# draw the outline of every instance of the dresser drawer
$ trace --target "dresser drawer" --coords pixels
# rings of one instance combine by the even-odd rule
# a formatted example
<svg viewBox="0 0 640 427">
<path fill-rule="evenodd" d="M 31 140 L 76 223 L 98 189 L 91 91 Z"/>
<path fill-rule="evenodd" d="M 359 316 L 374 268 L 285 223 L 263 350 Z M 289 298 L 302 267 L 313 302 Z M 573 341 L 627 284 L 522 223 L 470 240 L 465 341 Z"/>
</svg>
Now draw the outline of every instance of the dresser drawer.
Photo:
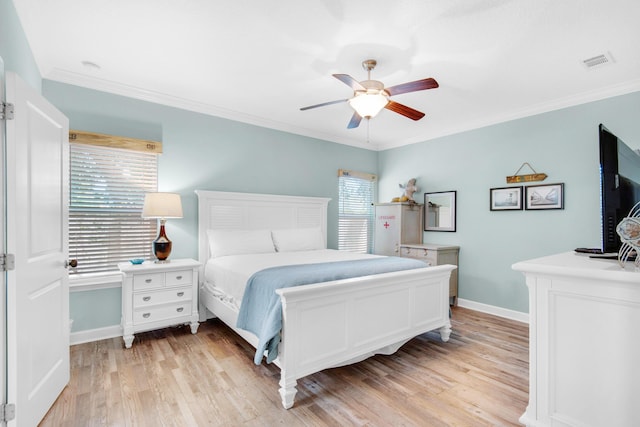
<svg viewBox="0 0 640 427">
<path fill-rule="evenodd" d="M 135 325 L 165 320 L 179 317 L 191 315 L 191 301 L 187 302 L 147 307 L 134 310 L 133 313 L 133 320 Z"/>
<path fill-rule="evenodd" d="M 180 270 L 178 271 L 166 272 L 165 282 L 167 286 L 172 286 L 185 285 L 193 283 L 192 278 L 192 270 Z"/>
<path fill-rule="evenodd" d="M 133 286 L 135 292 L 142 289 L 156 288 L 163 287 L 165 283 L 165 273 L 148 273 L 146 274 L 135 274 L 133 277 Z"/>
<path fill-rule="evenodd" d="M 183 302 L 192 300 L 192 291 L 191 287 L 186 287 L 184 288 L 178 288 L 156 291 L 138 292 L 133 294 L 133 307 L 136 309 L 143 307 L 174 302 Z"/>
<path fill-rule="evenodd" d="M 401 256 L 411 258 L 418 259 L 431 265 L 434 266 L 437 264 L 437 255 L 436 253 L 425 248 L 403 247 L 401 249 Z"/>
</svg>

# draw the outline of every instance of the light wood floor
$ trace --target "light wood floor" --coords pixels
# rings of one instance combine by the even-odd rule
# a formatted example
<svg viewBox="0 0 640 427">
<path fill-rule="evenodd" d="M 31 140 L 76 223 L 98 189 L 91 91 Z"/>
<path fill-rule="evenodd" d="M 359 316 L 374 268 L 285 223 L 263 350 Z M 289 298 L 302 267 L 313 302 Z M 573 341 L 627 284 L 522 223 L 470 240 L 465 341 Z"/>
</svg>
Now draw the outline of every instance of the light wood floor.
<svg viewBox="0 0 640 427">
<path fill-rule="evenodd" d="M 524 412 L 528 398 L 528 325 L 460 308 L 454 308 L 452 321 L 453 331 L 450 342 L 442 343 L 437 333 L 428 333 L 413 339 L 392 356 L 376 356 L 354 365 L 324 371 L 299 380 L 295 406 L 288 410 L 282 408 L 278 391 L 279 370 L 274 365 L 253 365 L 253 348 L 217 319 L 203 323 L 195 336 L 186 326 L 136 335 L 132 349 L 125 349 L 120 338 L 71 346 L 71 381 L 43 420 L 42 426 L 323 426 L 499 426 L 518 425 L 518 417 Z"/>
</svg>

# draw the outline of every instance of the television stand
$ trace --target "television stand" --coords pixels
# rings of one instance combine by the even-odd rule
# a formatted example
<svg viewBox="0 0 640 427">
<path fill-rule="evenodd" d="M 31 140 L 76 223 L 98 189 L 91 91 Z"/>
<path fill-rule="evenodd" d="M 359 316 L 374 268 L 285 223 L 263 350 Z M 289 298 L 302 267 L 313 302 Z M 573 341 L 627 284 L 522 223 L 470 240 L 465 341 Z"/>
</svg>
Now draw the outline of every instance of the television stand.
<svg viewBox="0 0 640 427">
<path fill-rule="evenodd" d="M 624 269 L 616 263 L 603 262 L 572 252 L 515 263 L 511 268 L 524 273 L 529 291 L 530 322 L 529 385 L 529 402 L 520 422 L 528 426 L 577 425 L 593 425 L 617 427 L 640 426 L 640 412 L 637 404 L 640 393 L 640 345 L 637 328 L 640 323 L 640 272 L 632 268 Z"/>
</svg>

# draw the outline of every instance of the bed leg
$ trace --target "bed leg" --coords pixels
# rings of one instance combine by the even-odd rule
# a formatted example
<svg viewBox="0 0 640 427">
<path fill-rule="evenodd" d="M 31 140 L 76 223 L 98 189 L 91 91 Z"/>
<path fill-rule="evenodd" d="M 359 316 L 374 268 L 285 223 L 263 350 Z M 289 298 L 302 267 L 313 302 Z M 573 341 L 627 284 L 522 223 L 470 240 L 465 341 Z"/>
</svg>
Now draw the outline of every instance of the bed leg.
<svg viewBox="0 0 640 427">
<path fill-rule="evenodd" d="M 451 332 L 451 326 L 449 322 L 446 323 L 448 324 L 446 324 L 439 329 L 439 332 L 441 336 L 441 338 L 443 342 L 447 342 L 449 340 Z"/>
<path fill-rule="evenodd" d="M 295 379 L 290 381 L 286 380 L 282 375 L 279 384 L 281 387 L 279 391 L 284 409 L 288 409 L 292 407 L 294 403 L 294 399 L 297 392 L 296 385 L 297 383 Z"/>
</svg>

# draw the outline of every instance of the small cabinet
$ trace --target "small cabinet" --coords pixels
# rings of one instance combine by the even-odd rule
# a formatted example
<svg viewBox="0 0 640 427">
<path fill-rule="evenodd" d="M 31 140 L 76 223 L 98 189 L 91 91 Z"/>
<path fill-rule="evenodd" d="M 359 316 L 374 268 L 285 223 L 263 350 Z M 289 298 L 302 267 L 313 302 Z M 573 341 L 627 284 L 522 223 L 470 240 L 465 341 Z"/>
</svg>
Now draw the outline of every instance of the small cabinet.
<svg viewBox="0 0 640 427">
<path fill-rule="evenodd" d="M 126 348 L 131 348 L 135 333 L 181 324 L 190 324 L 192 333 L 196 333 L 199 325 L 198 320 L 198 270 L 201 263 L 190 259 L 182 259 L 163 263 L 145 262 L 139 265 L 133 265 L 129 263 L 120 263 L 118 266 L 123 276 L 122 295 L 122 318 L 123 338 Z"/>
<path fill-rule="evenodd" d="M 375 205 L 375 220 L 374 253 L 377 254 L 391 256 L 399 256 L 400 244 L 418 244 L 422 242 L 423 228 L 423 205 L 416 203 L 384 203 Z"/>
<path fill-rule="evenodd" d="M 400 256 L 422 260 L 433 266 L 448 264 L 458 267 L 459 247 L 455 246 L 432 244 L 425 243 L 416 245 L 410 244 L 404 244 L 400 246 Z M 451 305 L 457 305 L 458 289 L 458 269 L 456 268 L 451 272 L 449 293 Z"/>
</svg>

